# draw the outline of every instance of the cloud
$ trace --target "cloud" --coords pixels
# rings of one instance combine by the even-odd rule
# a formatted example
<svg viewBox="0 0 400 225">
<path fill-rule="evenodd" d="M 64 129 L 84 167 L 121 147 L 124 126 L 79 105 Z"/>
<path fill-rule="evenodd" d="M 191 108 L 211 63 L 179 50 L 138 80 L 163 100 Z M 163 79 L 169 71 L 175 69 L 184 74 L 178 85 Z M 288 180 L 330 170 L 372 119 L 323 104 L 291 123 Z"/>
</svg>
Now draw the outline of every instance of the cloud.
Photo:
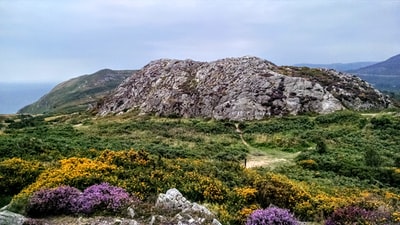
<svg viewBox="0 0 400 225">
<path fill-rule="evenodd" d="M 35 74 L 37 80 L 49 79 L 56 70 L 66 75 L 53 77 L 61 80 L 107 67 L 117 69 L 136 69 L 157 58 L 189 58 L 206 61 L 227 57 L 247 55 L 257 55 L 278 64 L 291 64 L 303 62 L 318 63 L 344 62 L 374 60 L 382 60 L 398 53 L 400 48 L 398 23 L 400 25 L 400 2 L 388 0 L 325 1 L 309 0 L 298 1 L 252 0 L 168 0 L 84 0 L 55 1 L 49 0 L 16 0 L 12 1 L 0 0 L 0 69 L 1 79 L 20 79 Z M 22 71 L 12 72 L 22 64 L 29 73 Z"/>
</svg>

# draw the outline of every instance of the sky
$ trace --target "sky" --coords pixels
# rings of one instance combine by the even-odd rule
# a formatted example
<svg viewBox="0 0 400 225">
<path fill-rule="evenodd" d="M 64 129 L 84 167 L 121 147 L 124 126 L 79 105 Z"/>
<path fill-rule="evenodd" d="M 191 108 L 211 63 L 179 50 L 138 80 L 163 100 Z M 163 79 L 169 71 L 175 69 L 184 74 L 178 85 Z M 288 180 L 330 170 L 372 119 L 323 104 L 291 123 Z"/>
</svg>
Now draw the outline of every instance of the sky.
<svg viewBox="0 0 400 225">
<path fill-rule="evenodd" d="M 268 60 L 278 65 L 291 65 L 299 63 L 342 63 L 364 61 L 382 61 L 400 53 L 400 0 L 212 0 L 0 0 L 0 82 L 61 82 L 81 75 L 93 73 L 103 68 L 118 69 L 139 69 L 151 61 L 161 58 L 190 59 L 201 61 L 213 61 L 221 58 L 251 55 Z"/>
</svg>

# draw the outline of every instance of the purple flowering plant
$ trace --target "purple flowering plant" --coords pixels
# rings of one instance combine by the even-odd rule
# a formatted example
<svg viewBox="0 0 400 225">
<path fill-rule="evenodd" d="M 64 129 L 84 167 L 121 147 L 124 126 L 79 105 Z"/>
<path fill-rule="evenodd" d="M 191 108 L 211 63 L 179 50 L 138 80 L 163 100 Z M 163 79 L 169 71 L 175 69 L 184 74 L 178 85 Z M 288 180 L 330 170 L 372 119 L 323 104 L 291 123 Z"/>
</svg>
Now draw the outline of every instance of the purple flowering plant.
<svg viewBox="0 0 400 225">
<path fill-rule="evenodd" d="M 81 193 L 78 189 L 68 186 L 59 186 L 61 187 L 50 189 L 43 189 L 36 192 L 32 195 L 27 205 L 27 214 L 34 217 L 42 217 L 50 215 L 70 214 L 74 212 L 76 201 L 79 197 Z"/>
<path fill-rule="evenodd" d="M 102 183 L 100 184 L 93 185 L 87 188 L 82 192 L 75 188 L 68 186 L 61 186 L 57 188 L 40 190 L 34 193 L 29 200 L 27 206 L 27 213 L 29 216 L 38 218 L 53 215 L 85 214 L 92 214 L 96 212 L 109 212 L 116 213 L 124 207 L 133 202 L 134 198 L 129 195 L 123 188 L 112 186 L 107 183 Z"/>
<path fill-rule="evenodd" d="M 325 225 L 348 224 L 390 224 L 391 217 L 390 213 L 384 212 L 367 210 L 356 206 L 347 206 L 349 207 L 340 208 L 336 209 L 329 218 L 325 221 Z"/>
<path fill-rule="evenodd" d="M 130 203 L 131 201 L 130 195 L 122 188 L 113 186 L 107 183 L 100 183 L 102 184 L 93 185 L 85 189 L 81 196 L 79 198 L 77 203 L 78 209 L 78 213 L 91 214 L 97 211 L 107 211 L 116 212 L 122 208 Z"/>
<path fill-rule="evenodd" d="M 299 225 L 299 224 L 298 220 L 294 217 L 294 215 L 289 212 L 289 210 L 276 207 L 268 207 L 270 208 L 256 210 L 249 216 L 247 220 L 246 225 L 273 225 L 277 224 L 284 225 Z"/>
</svg>

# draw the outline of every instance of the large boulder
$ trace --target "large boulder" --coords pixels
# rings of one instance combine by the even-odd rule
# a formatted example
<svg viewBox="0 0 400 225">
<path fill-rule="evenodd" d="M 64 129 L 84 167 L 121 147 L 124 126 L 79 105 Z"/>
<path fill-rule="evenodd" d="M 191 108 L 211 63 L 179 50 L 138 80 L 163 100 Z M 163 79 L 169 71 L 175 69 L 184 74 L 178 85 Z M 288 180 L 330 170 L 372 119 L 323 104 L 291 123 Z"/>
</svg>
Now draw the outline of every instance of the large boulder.
<svg viewBox="0 0 400 225">
<path fill-rule="evenodd" d="M 177 189 L 174 188 L 169 190 L 164 194 L 159 194 L 155 206 L 158 211 L 172 212 L 176 215 L 171 218 L 167 218 L 163 216 L 154 215 L 150 223 L 151 224 L 160 224 L 165 223 L 185 225 L 198 225 L 207 224 L 220 225 L 214 214 L 208 209 L 204 206 L 196 203 L 192 203 L 185 198 Z"/>
<path fill-rule="evenodd" d="M 347 108 L 354 110 L 377 109 L 387 108 L 390 104 L 389 100 L 367 83 L 356 77 L 331 70 L 276 66 L 271 62 L 255 57 L 240 57 L 223 59 L 207 63 L 190 60 L 176 60 L 164 59 L 153 61 L 124 81 L 114 92 L 99 103 L 96 108 L 100 116 L 112 113 L 123 113 L 130 110 L 136 110 L 144 114 L 154 114 L 162 116 L 199 117 L 234 120 L 235 121 L 261 119 L 271 116 L 294 115 L 305 113 L 328 113 Z"/>
</svg>

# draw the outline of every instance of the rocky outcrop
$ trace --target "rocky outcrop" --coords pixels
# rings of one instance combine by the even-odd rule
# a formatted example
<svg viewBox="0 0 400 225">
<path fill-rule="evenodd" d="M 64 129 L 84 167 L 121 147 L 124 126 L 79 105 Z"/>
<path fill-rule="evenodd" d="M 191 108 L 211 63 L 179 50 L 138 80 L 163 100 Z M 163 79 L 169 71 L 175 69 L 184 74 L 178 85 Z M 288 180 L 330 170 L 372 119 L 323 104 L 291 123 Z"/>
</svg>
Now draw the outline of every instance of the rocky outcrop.
<svg viewBox="0 0 400 225">
<path fill-rule="evenodd" d="M 24 224 L 24 223 L 26 219 L 23 215 L 18 214 L 5 210 L 1 211 L 0 212 L 0 225 L 9 225 L 11 224 L 16 225 L 20 225 Z"/>
<path fill-rule="evenodd" d="M 185 198 L 177 189 L 174 188 L 169 190 L 164 194 L 159 194 L 156 204 L 156 208 L 170 212 L 174 212 L 175 216 L 172 217 L 172 219 L 166 219 L 168 218 L 158 216 L 158 217 L 153 216 L 152 221 L 155 222 L 156 220 L 160 220 L 158 222 L 162 224 L 170 224 L 193 225 L 209 224 L 216 225 L 220 225 L 220 222 L 216 219 L 214 214 L 205 207 L 196 203 L 192 203 Z"/>
<path fill-rule="evenodd" d="M 331 70 L 314 69 L 290 67 L 279 67 L 268 61 L 255 57 L 243 57 L 239 58 L 229 58 L 207 63 L 190 60 L 176 60 L 164 59 L 153 61 L 127 79 L 109 96 L 97 104 L 98 115 L 105 115 L 111 113 L 121 113 L 131 110 L 137 110 L 141 113 L 163 116 L 201 117 L 220 119 L 226 119 L 238 121 L 245 120 L 262 119 L 269 116 L 294 115 L 311 112 L 316 113 L 328 113 L 347 108 L 356 110 L 371 109 L 381 109 L 389 106 L 390 102 L 386 97 L 358 78 Z"/>
</svg>

